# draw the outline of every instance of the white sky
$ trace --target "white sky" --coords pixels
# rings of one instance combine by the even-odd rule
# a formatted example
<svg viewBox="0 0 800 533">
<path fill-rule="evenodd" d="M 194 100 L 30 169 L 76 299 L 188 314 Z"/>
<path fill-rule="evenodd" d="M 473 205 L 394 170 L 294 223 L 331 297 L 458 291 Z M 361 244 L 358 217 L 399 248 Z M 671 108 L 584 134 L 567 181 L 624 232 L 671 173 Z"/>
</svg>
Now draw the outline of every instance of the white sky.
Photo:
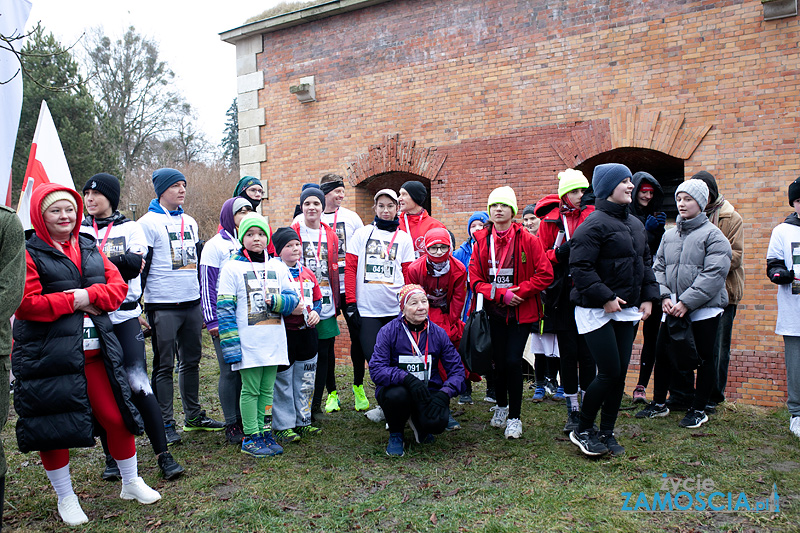
<svg viewBox="0 0 800 533">
<path fill-rule="evenodd" d="M 235 47 L 220 40 L 218 33 L 243 25 L 245 20 L 281 2 L 277 0 L 244 1 L 240 0 L 215 1 L 165 0 L 32 0 L 32 8 L 28 22 L 28 30 L 39 20 L 45 29 L 52 32 L 65 47 L 74 43 L 86 28 L 102 26 L 109 37 L 120 37 L 128 26 L 133 25 L 139 33 L 159 43 L 159 53 L 176 75 L 176 88 L 194 108 L 199 118 L 199 125 L 214 146 L 220 142 L 226 118 L 225 113 L 236 95 Z"/>
</svg>

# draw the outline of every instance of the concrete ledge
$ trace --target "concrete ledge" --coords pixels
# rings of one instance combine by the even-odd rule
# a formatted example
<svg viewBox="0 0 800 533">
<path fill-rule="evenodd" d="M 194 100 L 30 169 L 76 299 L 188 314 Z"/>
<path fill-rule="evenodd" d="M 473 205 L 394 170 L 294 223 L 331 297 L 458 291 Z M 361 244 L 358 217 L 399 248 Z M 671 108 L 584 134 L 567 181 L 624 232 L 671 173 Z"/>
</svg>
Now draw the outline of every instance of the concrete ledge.
<svg viewBox="0 0 800 533">
<path fill-rule="evenodd" d="M 260 144 L 258 145 L 244 147 L 240 147 L 239 153 L 240 165 L 244 165 L 258 163 L 262 162 L 266 160 L 266 144 Z"/>
<path fill-rule="evenodd" d="M 240 148 L 252 146 L 260 144 L 260 127 L 251 127 L 253 128 L 241 129 L 239 131 L 239 142 Z"/>
<path fill-rule="evenodd" d="M 261 179 L 261 167 L 260 163 L 244 164 L 240 164 L 240 177 L 249 176 L 253 176 L 257 178 Z M 266 183 L 262 181 L 262 186 L 266 194 L 267 187 Z"/>
<path fill-rule="evenodd" d="M 237 100 L 238 108 L 239 112 L 242 112 L 257 109 L 258 107 L 258 91 L 249 91 L 247 92 L 238 94 Z"/>
<path fill-rule="evenodd" d="M 241 41 L 251 36 L 272 32 L 340 14 L 384 3 L 391 0 L 336 0 L 328 2 L 254 22 L 220 33 L 221 40 L 238 46 Z"/>
</svg>

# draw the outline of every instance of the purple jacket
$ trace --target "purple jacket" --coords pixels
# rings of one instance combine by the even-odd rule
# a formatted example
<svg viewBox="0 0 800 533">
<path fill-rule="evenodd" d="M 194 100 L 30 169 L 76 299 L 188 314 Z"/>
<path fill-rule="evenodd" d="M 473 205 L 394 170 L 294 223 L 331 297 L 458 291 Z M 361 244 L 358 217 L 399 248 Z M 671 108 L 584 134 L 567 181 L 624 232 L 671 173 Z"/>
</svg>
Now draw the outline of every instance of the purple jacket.
<svg viewBox="0 0 800 533">
<path fill-rule="evenodd" d="M 200 264 L 201 304 L 205 323 L 207 328 L 211 329 L 218 326 L 217 313 L 217 283 L 219 275 L 221 269 L 221 265 L 215 266 Z M 234 202 L 237 198 L 232 198 L 225 201 L 221 209 L 219 219 L 221 227 L 218 232 L 224 240 L 235 241 L 236 228 L 232 210 Z"/>
<path fill-rule="evenodd" d="M 429 390 L 445 392 L 448 396 L 453 397 L 460 393 L 464 385 L 465 373 L 461 358 L 444 330 L 429 320 L 427 329 L 420 334 L 419 342 L 420 350 L 423 354 L 428 334 L 431 338 L 428 345 L 431 373 L 429 379 Z M 400 385 L 408 374 L 405 370 L 398 368 L 399 354 L 409 355 L 415 353 L 412 344 L 405 332 L 402 323 L 403 317 L 400 315 L 380 329 L 369 365 L 370 376 L 376 386 L 376 393 L 384 387 L 391 385 Z M 443 382 L 439 366 L 439 362 L 448 378 Z"/>
</svg>

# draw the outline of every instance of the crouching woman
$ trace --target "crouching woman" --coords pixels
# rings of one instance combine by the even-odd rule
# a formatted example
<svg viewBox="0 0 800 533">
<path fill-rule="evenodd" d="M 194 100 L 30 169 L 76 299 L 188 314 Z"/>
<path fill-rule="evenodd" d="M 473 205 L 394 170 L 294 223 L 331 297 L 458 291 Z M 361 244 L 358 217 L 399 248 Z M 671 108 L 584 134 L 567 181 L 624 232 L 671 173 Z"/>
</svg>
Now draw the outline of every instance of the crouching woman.
<svg viewBox="0 0 800 533">
<path fill-rule="evenodd" d="M 405 285 L 399 293 L 401 314 L 383 327 L 378 334 L 373 355 L 369 367 L 370 375 L 376 386 L 376 399 L 384 411 L 390 434 L 386 452 L 389 456 L 404 456 L 404 428 L 408 421 L 417 443 L 428 443 L 434 440 L 433 435 L 445 431 L 449 416 L 449 400 L 461 390 L 464 380 L 464 372 L 460 357 L 445 331 L 428 319 L 429 305 L 425 290 L 420 285 Z M 447 379 L 443 380 L 438 369 L 440 361 Z"/>
</svg>

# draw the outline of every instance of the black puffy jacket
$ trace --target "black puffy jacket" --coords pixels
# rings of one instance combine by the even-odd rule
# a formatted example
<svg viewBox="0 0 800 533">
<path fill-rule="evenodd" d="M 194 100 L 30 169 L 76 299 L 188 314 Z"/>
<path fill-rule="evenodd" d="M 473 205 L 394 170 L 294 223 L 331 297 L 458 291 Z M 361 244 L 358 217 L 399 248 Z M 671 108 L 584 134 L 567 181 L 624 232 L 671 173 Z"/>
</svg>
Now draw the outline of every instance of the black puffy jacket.
<svg viewBox="0 0 800 533">
<path fill-rule="evenodd" d="M 78 311 L 50 322 L 16 319 L 13 329 L 14 344 L 12 355 L 12 367 L 15 377 L 14 407 L 19 417 L 16 429 L 19 450 L 23 452 L 94 446 L 94 424 L 84 371 L 83 332 L 84 311 Z M 106 282 L 103 261 L 93 239 L 86 236 L 80 236 L 82 274 L 68 257 L 33 234 L 26 243 L 27 250 L 36 265 L 42 287 L 42 295 Z M 101 351 L 113 393 L 127 428 L 135 435 L 143 434 L 143 423 L 140 415 L 131 402 L 131 390 L 122 365 L 122 350 L 107 313 L 91 317 L 101 341 Z"/>
<path fill-rule="evenodd" d="M 589 215 L 573 234 L 570 255 L 570 270 L 574 286 L 571 292 L 571 301 L 581 307 L 594 308 L 603 307 L 604 303 L 619 297 L 627 302 L 621 307 L 637 307 L 644 301 L 659 301 L 659 291 L 652 268 L 652 262 L 644 225 L 634 216 L 629 214 L 627 205 L 613 203 L 604 199 L 596 199 L 596 211 Z"/>
</svg>

